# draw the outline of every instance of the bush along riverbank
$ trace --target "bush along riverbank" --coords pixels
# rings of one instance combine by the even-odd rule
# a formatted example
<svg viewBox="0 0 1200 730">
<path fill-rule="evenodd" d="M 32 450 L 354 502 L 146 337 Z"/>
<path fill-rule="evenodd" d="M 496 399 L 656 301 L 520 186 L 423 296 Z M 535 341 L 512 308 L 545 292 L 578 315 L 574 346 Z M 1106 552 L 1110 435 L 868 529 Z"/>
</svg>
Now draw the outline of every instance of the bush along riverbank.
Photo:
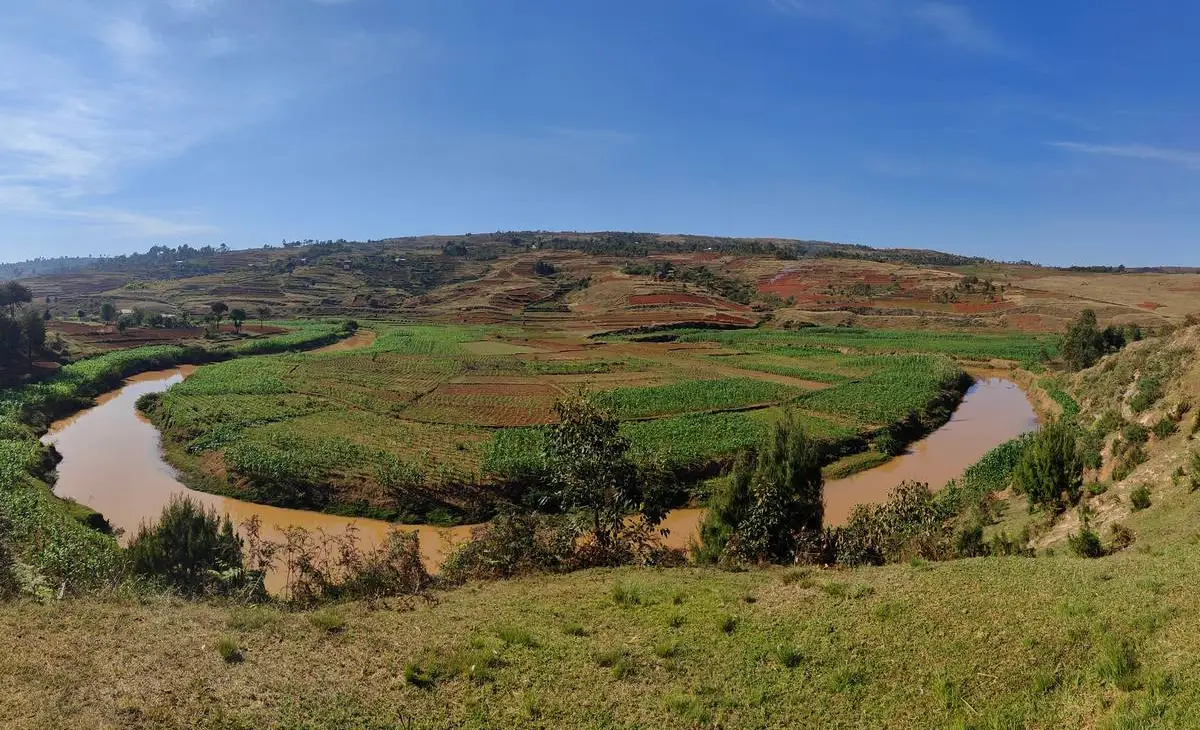
<svg viewBox="0 0 1200 730">
<path fill-rule="evenodd" d="M 125 558 L 101 516 L 78 504 L 56 498 L 51 491 L 57 455 L 38 440 L 53 421 L 92 405 L 96 396 L 120 386 L 125 378 L 144 372 L 270 353 L 307 350 L 330 344 L 349 334 L 354 328 L 332 323 L 307 325 L 282 335 L 213 348 L 166 346 L 133 348 L 73 362 L 45 381 L 0 392 L 0 572 L 10 573 L 14 584 L 35 595 L 62 595 L 85 593 L 117 586 L 125 576 Z"/>
</svg>

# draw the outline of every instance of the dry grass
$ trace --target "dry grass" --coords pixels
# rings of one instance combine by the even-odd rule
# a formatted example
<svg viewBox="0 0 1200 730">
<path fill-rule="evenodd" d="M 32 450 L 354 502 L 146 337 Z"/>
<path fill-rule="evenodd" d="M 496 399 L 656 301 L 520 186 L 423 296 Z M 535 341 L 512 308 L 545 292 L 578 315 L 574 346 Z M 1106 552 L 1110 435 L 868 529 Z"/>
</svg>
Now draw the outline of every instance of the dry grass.
<svg viewBox="0 0 1200 730">
<path fill-rule="evenodd" d="M 1142 712 L 1152 691 L 1167 698 L 1164 719 L 1181 721 L 1200 712 L 1200 669 L 1191 658 L 1200 647 L 1200 601 L 1192 587 L 1200 547 L 1183 541 L 1148 552 L 1133 550 L 1092 562 L 1072 558 L 986 559 L 841 572 L 813 570 L 806 581 L 783 569 L 736 574 L 698 569 L 599 571 L 462 588 L 409 612 L 340 605 L 346 628 L 337 634 L 314 629 L 311 614 L 165 601 L 142 604 L 117 600 L 43 605 L 24 602 L 0 607 L 0 638 L 8 648 L 0 661 L 0 713 L 13 728 L 104 727 L 140 728 L 503 727 L 750 727 L 819 726 L 921 728 L 997 719 L 1016 727 L 1080 727 L 1106 723 L 1124 712 Z M 222 637 L 237 644 L 245 661 L 226 665 L 214 650 Z M 639 601 L 615 602 L 614 594 L 628 595 L 636 584 Z"/>
</svg>

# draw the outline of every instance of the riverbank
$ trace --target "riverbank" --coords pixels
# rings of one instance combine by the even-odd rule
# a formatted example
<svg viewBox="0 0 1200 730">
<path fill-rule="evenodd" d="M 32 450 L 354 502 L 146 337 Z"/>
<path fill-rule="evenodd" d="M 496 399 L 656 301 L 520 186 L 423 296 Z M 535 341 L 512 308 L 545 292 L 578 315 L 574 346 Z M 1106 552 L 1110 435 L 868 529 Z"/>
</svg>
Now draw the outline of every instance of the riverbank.
<svg viewBox="0 0 1200 730">
<path fill-rule="evenodd" d="M 160 392 L 182 381 L 192 371 L 191 367 L 142 374 L 129 379 L 121 389 L 103 396 L 97 406 L 54 424 L 44 440 L 65 456 L 58 466 L 55 494 L 102 511 L 114 528 L 128 536 L 144 521 L 154 521 L 173 496 L 186 496 L 229 517 L 239 525 L 257 516 L 266 539 L 282 541 L 288 528 L 298 527 L 335 536 L 353 529 L 365 546 L 381 544 L 392 529 L 418 533 L 423 560 L 430 571 L 435 573 L 454 545 L 470 538 L 473 526 L 443 527 L 385 521 L 263 505 L 193 488 L 187 477 L 164 463 L 159 431 L 136 410 L 136 404 L 146 395 Z M 882 468 L 826 484 L 826 522 L 832 526 L 840 525 L 854 505 L 865 502 L 882 502 L 901 480 L 925 481 L 935 488 L 958 476 L 989 449 L 1034 427 L 1036 419 L 1022 392 L 1009 381 L 990 379 L 975 383 L 945 425 Z M 669 530 L 663 542 L 670 547 L 686 549 L 697 535 L 704 508 L 674 509 L 661 527 Z M 268 588 L 279 587 L 279 576 L 268 575 Z M 196 458 L 185 453 L 177 453 L 175 458 Z"/>
<path fill-rule="evenodd" d="M 115 540 L 105 533 L 109 526 L 97 512 L 54 496 L 47 484 L 53 480 L 57 454 L 38 441 L 51 422 L 94 405 L 97 397 L 119 386 L 128 376 L 154 369 L 225 360 L 252 355 L 308 349 L 330 344 L 347 334 L 340 326 L 332 324 L 310 324 L 284 335 L 211 349 L 173 346 L 152 346 L 114 352 L 69 364 L 52 377 L 39 383 L 0 392 L 0 512 L 7 516 L 9 532 L 5 547 L 17 564 L 26 591 L 41 595 L 91 592 L 116 583 L 124 572 L 123 560 Z M 105 443 L 119 435 L 105 434 Z"/>
</svg>

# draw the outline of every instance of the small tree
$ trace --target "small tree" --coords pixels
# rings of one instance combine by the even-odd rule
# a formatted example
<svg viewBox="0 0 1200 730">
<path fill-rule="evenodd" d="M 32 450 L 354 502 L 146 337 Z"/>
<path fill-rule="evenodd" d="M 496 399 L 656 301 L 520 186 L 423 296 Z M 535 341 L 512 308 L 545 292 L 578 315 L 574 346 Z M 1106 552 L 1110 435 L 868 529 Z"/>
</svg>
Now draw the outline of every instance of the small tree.
<svg viewBox="0 0 1200 730">
<path fill-rule="evenodd" d="M 229 311 L 228 305 L 223 302 L 215 302 L 210 305 L 210 312 L 215 318 L 216 324 L 219 330 L 220 323 L 225 314 Z"/>
<path fill-rule="evenodd" d="M 1069 327 L 1065 335 L 1062 346 L 1063 359 L 1071 370 L 1076 371 L 1090 367 L 1104 354 L 1106 347 L 1104 336 L 1098 329 L 1096 315 L 1092 309 L 1085 309 Z"/>
<path fill-rule="evenodd" d="M 15 317 L 17 305 L 31 303 L 33 298 L 31 290 L 27 287 L 16 281 L 10 281 L 0 286 L 0 306 L 7 306 L 9 310 L 9 317 Z"/>
<path fill-rule="evenodd" d="M 544 457 L 553 489 L 548 498 L 557 501 L 566 509 L 585 517 L 584 529 L 590 532 L 600 548 L 611 548 L 623 527 L 626 515 L 641 511 L 645 524 L 657 525 L 665 515 L 662 505 L 646 504 L 636 468 L 628 457 L 629 441 L 619 434 L 619 422 L 584 394 L 579 394 L 554 404 L 559 421 L 548 429 Z"/>
<path fill-rule="evenodd" d="M 1020 490 L 1026 494 L 1031 508 L 1035 506 L 1044 506 L 1059 511 L 1078 502 L 1082 490 L 1084 462 L 1083 456 L 1078 446 L 1076 428 L 1070 423 L 1061 419 L 1048 422 L 1038 431 L 1015 471 L 1015 480 Z"/>
<path fill-rule="evenodd" d="M 819 445 L 809 438 L 791 411 L 785 413 L 755 458 L 743 457 L 736 463 L 727 487 L 718 493 L 701 527 L 701 557 L 725 556 L 754 561 L 789 562 L 795 558 L 799 538 L 819 533 L 823 525 L 823 480 Z"/>
<path fill-rule="evenodd" d="M 21 333 L 28 364 L 31 370 L 35 352 L 39 352 L 44 348 L 46 340 L 46 321 L 42 313 L 30 308 L 25 311 L 21 318 Z"/>
<path fill-rule="evenodd" d="M 247 318 L 247 312 L 241 308 L 235 308 L 230 311 L 229 316 L 237 333 L 240 334 L 240 328 Z"/>
<path fill-rule="evenodd" d="M 110 323 L 116 319 L 117 313 L 115 305 L 111 302 L 105 302 L 101 304 L 100 311 L 101 320 L 106 323 Z"/>
<path fill-rule="evenodd" d="M 273 317 L 273 310 L 268 306 L 262 306 L 257 309 L 257 314 L 261 329 L 264 325 L 265 320 Z"/>
<path fill-rule="evenodd" d="M 207 510 L 200 504 L 186 497 L 173 499 L 164 509 L 158 522 L 153 525 L 142 524 L 129 547 L 129 556 L 134 573 L 157 579 L 187 595 L 195 595 L 209 591 L 220 584 L 220 573 L 242 568 L 241 540 L 237 536 L 229 518 L 220 519 L 215 510 Z"/>
</svg>

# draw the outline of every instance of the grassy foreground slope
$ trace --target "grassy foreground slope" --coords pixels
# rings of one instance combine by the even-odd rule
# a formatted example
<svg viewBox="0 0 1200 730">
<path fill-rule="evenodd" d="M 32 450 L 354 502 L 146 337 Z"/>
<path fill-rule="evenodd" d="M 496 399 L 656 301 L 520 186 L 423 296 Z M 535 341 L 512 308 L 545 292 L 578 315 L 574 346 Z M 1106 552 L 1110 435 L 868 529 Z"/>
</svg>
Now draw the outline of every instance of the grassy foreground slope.
<svg viewBox="0 0 1200 730">
<path fill-rule="evenodd" d="M 1200 597 L 1193 588 L 1200 547 L 1186 539 L 1091 561 L 1070 557 L 981 559 L 847 571 L 770 570 L 737 574 L 701 569 L 592 571 L 565 576 L 469 586 L 407 611 L 344 605 L 335 609 L 345 625 L 331 632 L 329 610 L 316 615 L 189 603 L 80 602 L 0 605 L 0 715 L 14 728 L 96 727 L 295 728 L 562 728 L 815 727 L 928 728 L 1187 727 L 1200 712 Z M 214 648 L 223 637 L 237 641 L 245 661 L 225 664 Z"/>
</svg>

